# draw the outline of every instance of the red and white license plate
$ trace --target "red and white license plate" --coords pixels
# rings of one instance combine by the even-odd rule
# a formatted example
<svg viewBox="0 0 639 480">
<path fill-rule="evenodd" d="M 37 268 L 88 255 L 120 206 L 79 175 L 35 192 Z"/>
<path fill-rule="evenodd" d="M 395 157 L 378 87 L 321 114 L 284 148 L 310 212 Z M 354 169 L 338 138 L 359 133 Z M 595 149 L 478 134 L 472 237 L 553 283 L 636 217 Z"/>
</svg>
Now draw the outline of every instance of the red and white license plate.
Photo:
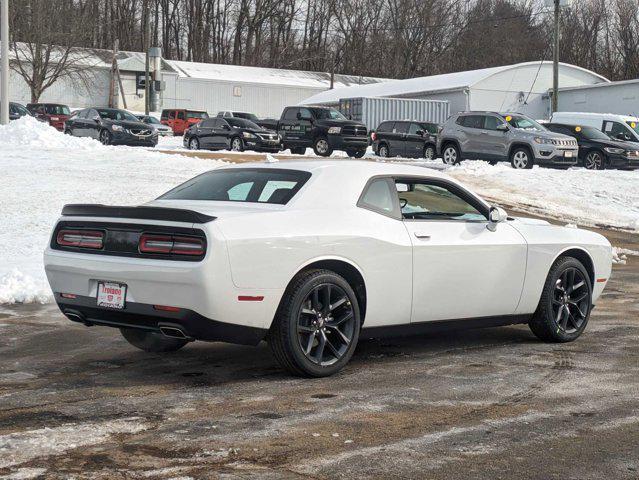
<svg viewBox="0 0 639 480">
<path fill-rule="evenodd" d="M 126 292 L 127 286 L 124 284 L 113 282 L 98 282 L 97 297 L 97 306 L 99 307 L 117 309 L 124 309 L 125 305 Z"/>
</svg>

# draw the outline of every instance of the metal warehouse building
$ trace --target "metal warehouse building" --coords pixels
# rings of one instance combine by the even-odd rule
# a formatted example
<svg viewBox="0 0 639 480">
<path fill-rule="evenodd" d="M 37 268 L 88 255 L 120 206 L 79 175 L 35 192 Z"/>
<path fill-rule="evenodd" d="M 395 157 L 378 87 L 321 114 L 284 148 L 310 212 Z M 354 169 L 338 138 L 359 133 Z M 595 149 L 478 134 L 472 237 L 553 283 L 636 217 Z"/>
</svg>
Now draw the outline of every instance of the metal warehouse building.
<svg viewBox="0 0 639 480">
<path fill-rule="evenodd" d="M 279 117 L 285 106 L 295 104 L 307 98 L 330 88 L 331 77 L 329 73 L 176 61 L 162 59 L 161 64 L 161 77 L 166 87 L 161 95 L 163 108 L 187 108 L 207 111 L 212 115 L 221 110 L 249 111 L 264 117 Z M 112 51 L 89 49 L 78 49 L 75 53 L 87 67 L 82 80 L 66 78 L 54 83 L 40 98 L 41 102 L 63 103 L 76 108 L 91 106 L 104 106 L 108 105 L 112 57 Z M 144 76 L 145 58 L 143 53 L 121 51 L 116 57 L 122 80 L 122 89 L 116 84 L 116 93 L 119 106 L 124 107 L 123 96 L 130 111 L 144 111 L 144 89 L 139 87 L 137 80 Z M 30 101 L 29 89 L 23 79 L 15 72 L 11 70 L 10 85 L 10 100 L 26 104 Z M 334 74 L 334 88 L 369 84 L 388 80 L 375 78 Z"/>
<path fill-rule="evenodd" d="M 639 79 L 614 82 L 560 89 L 558 99 L 558 111 L 609 113 L 633 116 L 639 116 Z"/>
<path fill-rule="evenodd" d="M 490 68 L 380 83 L 327 90 L 302 101 L 306 104 L 321 104 L 338 106 L 341 99 L 365 97 L 385 97 L 448 101 L 451 113 L 469 110 L 508 111 L 524 113 L 539 119 L 550 118 L 550 90 L 552 86 L 552 62 L 530 62 Z M 609 83 L 607 79 L 593 72 L 577 66 L 560 63 L 559 80 L 561 87 L 578 87 Z"/>
</svg>

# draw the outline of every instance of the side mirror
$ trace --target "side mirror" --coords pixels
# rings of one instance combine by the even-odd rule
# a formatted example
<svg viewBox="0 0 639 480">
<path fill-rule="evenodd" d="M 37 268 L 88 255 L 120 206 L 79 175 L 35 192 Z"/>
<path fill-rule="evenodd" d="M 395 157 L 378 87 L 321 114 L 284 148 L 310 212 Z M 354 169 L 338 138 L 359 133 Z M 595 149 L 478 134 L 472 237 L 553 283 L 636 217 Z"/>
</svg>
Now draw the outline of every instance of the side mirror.
<svg viewBox="0 0 639 480">
<path fill-rule="evenodd" d="M 497 131 L 505 132 L 509 131 L 509 128 L 507 124 L 503 123 L 499 125 L 496 128 Z"/>
<path fill-rule="evenodd" d="M 620 133 L 615 137 L 619 140 L 626 141 L 630 140 L 630 136 L 626 133 L 622 133 L 624 132 Z"/>
<path fill-rule="evenodd" d="M 417 130 L 416 133 L 416 135 L 423 136 L 424 136 L 424 131 L 422 130 Z"/>
<path fill-rule="evenodd" d="M 491 206 L 489 212 L 489 222 L 487 228 L 491 231 L 496 231 L 497 227 L 497 224 L 506 221 L 508 216 L 506 211 L 500 207 L 495 206 Z"/>
<path fill-rule="evenodd" d="M 100 119 L 101 119 L 100 116 L 97 115 L 93 117 L 92 120 L 97 123 L 99 123 Z"/>
<path fill-rule="evenodd" d="M 223 124 L 222 127 L 223 130 L 231 130 L 231 127 L 227 124 Z"/>
</svg>

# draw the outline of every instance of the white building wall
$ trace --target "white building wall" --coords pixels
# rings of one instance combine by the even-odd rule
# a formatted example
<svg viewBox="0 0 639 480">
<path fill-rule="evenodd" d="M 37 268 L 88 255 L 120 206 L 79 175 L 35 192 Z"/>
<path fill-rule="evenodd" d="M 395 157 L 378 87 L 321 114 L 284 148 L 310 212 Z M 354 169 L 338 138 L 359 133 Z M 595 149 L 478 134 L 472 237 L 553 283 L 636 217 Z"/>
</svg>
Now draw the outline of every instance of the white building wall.
<svg viewBox="0 0 639 480">
<path fill-rule="evenodd" d="M 520 66 L 497 73 L 471 86 L 470 105 L 472 110 L 506 111 L 523 113 L 537 119 L 548 119 L 550 115 L 550 104 L 548 92 L 553 87 L 553 70 L 551 63 L 533 64 Z M 595 76 L 591 72 L 573 67 L 560 65 L 559 72 L 559 86 L 564 87 L 578 86 L 597 83 L 604 80 Z"/>
<path fill-rule="evenodd" d="M 284 107 L 295 104 L 323 90 L 315 88 L 273 85 L 198 79 L 179 77 L 165 77 L 166 87 L 163 97 L 163 108 L 190 108 L 198 110 L 204 110 L 213 115 L 222 110 L 231 110 L 252 112 L 261 117 L 279 117 Z"/>
<path fill-rule="evenodd" d="M 403 98 L 411 98 L 425 100 L 433 100 L 448 101 L 450 114 L 452 114 L 468 110 L 468 96 L 465 89 L 459 89 L 457 90 L 447 91 L 443 92 L 421 93 L 403 96 Z"/>
<path fill-rule="evenodd" d="M 610 113 L 633 116 L 639 116 L 639 80 L 636 81 L 611 83 L 605 86 L 589 88 L 587 87 L 570 90 L 560 90 L 558 100 L 558 111 L 575 112 Z"/>
<path fill-rule="evenodd" d="M 43 93 L 39 100 L 41 102 L 59 103 L 67 105 L 74 108 L 81 108 L 91 106 L 104 106 L 108 104 L 109 86 L 109 74 L 108 70 L 98 69 L 94 69 L 87 80 L 87 84 L 75 79 L 71 79 L 67 77 L 61 79 L 56 82 Z M 16 72 L 12 70 L 10 73 L 9 94 L 10 101 L 21 103 L 25 105 L 31 102 L 30 89 L 22 77 Z"/>
</svg>

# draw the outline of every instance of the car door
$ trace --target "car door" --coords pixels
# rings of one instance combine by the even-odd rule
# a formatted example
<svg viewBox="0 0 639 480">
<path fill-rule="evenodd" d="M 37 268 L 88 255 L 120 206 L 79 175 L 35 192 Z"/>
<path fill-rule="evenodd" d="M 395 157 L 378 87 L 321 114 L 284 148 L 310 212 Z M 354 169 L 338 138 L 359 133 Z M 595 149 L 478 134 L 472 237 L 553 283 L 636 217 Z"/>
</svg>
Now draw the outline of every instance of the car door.
<svg viewBox="0 0 639 480">
<path fill-rule="evenodd" d="M 230 149 L 230 137 L 232 133 L 232 128 L 228 122 L 223 118 L 218 118 L 214 129 L 213 136 L 213 143 L 216 148 Z"/>
<path fill-rule="evenodd" d="M 216 119 L 206 119 L 197 124 L 195 128 L 195 133 L 199 141 L 201 148 L 210 148 L 214 147 L 214 131 L 217 121 Z"/>
<path fill-rule="evenodd" d="M 463 157 L 472 159 L 481 158 L 481 133 L 483 128 L 484 120 L 483 115 L 465 115 L 460 118 L 459 126 L 460 134 L 458 137 Z"/>
<path fill-rule="evenodd" d="M 300 144 L 300 132 L 297 123 L 297 115 L 300 109 L 297 107 L 287 107 L 284 111 L 279 124 L 278 133 L 282 136 L 283 142 L 288 146 L 292 146 L 294 147 Z"/>
<path fill-rule="evenodd" d="M 399 178 L 396 182 L 403 220 L 413 245 L 413 299 L 412 322 L 418 322 L 500 316 L 514 314 L 520 299 L 526 270 L 527 244 L 519 232 L 507 222 L 501 222 L 493 232 L 488 227 L 488 206 L 472 194 L 453 182 L 443 179 Z"/>
<path fill-rule="evenodd" d="M 408 132 L 409 128 L 409 122 L 400 121 L 396 122 L 390 135 L 389 148 L 392 156 L 398 156 L 402 157 L 406 156 L 406 136 Z"/>
<path fill-rule="evenodd" d="M 404 140 L 404 147 L 405 151 L 404 156 L 412 158 L 421 158 L 423 155 L 425 139 L 423 128 L 419 124 L 411 122 L 407 133 Z"/>
<path fill-rule="evenodd" d="M 91 137 L 92 138 L 99 139 L 100 127 L 101 129 L 100 120 L 100 116 L 96 109 L 90 109 L 87 114 L 84 123 L 83 128 L 85 132 L 85 136 Z"/>
<path fill-rule="evenodd" d="M 498 130 L 497 127 L 506 123 L 502 119 L 495 115 L 488 114 L 483 116 L 484 118 L 483 127 L 479 133 L 479 152 L 483 158 L 490 159 L 503 159 L 507 157 L 507 131 Z"/>
<path fill-rule="evenodd" d="M 83 137 L 88 135 L 86 124 L 87 120 L 87 116 L 89 112 L 89 109 L 84 109 L 76 114 L 67 124 L 71 130 L 72 135 L 76 136 Z"/>
</svg>

